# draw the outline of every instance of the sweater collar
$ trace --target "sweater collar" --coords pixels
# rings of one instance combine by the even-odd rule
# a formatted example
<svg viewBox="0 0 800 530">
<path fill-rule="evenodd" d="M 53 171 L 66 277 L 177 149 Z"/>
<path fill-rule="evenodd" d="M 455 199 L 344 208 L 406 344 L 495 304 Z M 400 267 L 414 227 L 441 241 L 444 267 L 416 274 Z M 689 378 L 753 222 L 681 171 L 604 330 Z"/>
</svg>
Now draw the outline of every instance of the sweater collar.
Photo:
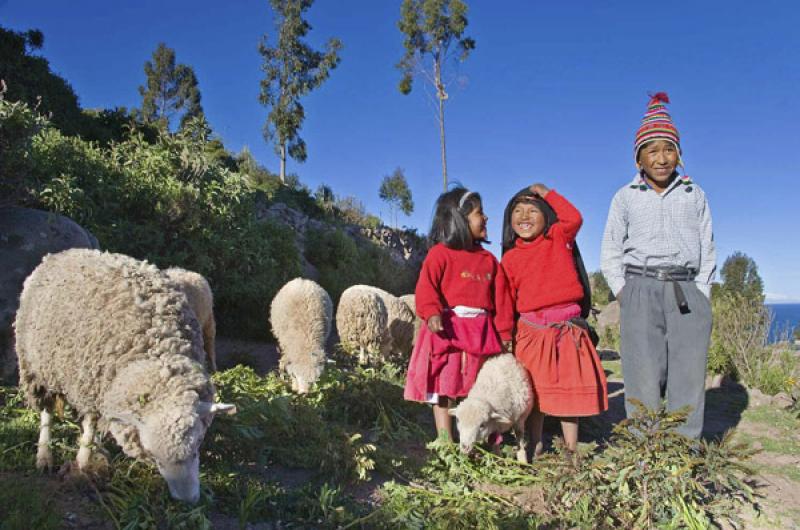
<svg viewBox="0 0 800 530">
<path fill-rule="evenodd" d="M 694 184 L 693 180 L 687 175 L 680 175 L 680 173 L 664 191 L 663 194 L 666 194 L 673 190 L 679 186 L 687 186 L 687 191 L 691 191 L 691 185 Z M 651 190 L 655 191 L 645 178 L 641 172 L 637 172 L 629 186 L 629 188 L 644 191 Z"/>
</svg>

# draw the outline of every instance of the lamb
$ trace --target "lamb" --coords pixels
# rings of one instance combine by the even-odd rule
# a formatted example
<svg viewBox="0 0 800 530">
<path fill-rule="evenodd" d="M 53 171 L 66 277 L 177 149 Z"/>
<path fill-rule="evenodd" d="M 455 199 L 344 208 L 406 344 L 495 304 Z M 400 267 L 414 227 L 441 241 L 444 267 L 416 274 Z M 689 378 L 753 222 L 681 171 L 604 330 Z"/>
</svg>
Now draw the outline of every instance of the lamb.
<svg viewBox="0 0 800 530">
<path fill-rule="evenodd" d="M 40 469 L 54 466 L 49 440 L 54 401 L 63 399 L 75 409 L 83 421 L 76 463 L 80 471 L 88 471 L 95 431 L 109 431 L 128 456 L 156 463 L 174 498 L 195 503 L 199 498 L 199 446 L 216 412 L 235 412 L 233 405 L 213 403 L 215 390 L 205 369 L 199 323 L 184 294 L 168 277 L 151 264 L 122 255 L 84 249 L 74 249 L 46 256 L 24 283 L 15 325 L 21 387 L 31 407 L 41 412 L 36 466 Z"/>
<path fill-rule="evenodd" d="M 346 289 L 341 295 L 336 315 L 336 325 L 340 340 L 344 346 L 358 351 L 358 360 L 360 364 L 366 364 L 372 355 L 378 354 L 388 344 L 388 311 L 382 298 L 373 287 L 362 285 L 355 285 Z"/>
<path fill-rule="evenodd" d="M 178 284 L 188 299 L 189 304 L 194 311 L 202 329 L 203 341 L 203 347 L 207 355 L 211 371 L 217 371 L 215 347 L 216 325 L 213 312 L 213 294 L 207 281 L 201 274 L 176 267 L 171 267 L 164 271 L 171 280 Z"/>
<path fill-rule="evenodd" d="M 532 409 L 533 403 L 532 385 L 527 372 L 511 353 L 493 356 L 484 363 L 468 396 L 456 408 L 448 410 L 450 414 L 456 417 L 460 439 L 460 447 L 463 452 L 470 453 L 474 444 L 486 442 L 490 435 L 507 431 L 512 428 L 518 441 L 517 459 L 521 462 L 527 462 L 525 431 L 525 422 Z"/>
<path fill-rule="evenodd" d="M 270 317 L 273 333 L 278 341 L 281 354 L 279 368 L 288 373 L 291 379 L 293 391 L 303 394 L 308 392 L 311 385 L 317 381 L 323 372 L 326 359 L 325 345 L 332 327 L 332 302 L 327 292 L 314 281 L 300 278 L 295 278 L 283 286 L 276 295 L 271 304 Z"/>
</svg>

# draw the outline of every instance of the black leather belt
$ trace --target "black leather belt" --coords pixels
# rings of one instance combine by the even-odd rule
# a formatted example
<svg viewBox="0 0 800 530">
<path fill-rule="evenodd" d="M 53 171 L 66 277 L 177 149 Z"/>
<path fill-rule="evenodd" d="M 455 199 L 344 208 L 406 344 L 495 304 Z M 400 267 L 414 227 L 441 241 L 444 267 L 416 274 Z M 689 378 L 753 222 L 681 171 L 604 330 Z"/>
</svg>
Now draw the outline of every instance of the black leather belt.
<svg viewBox="0 0 800 530">
<path fill-rule="evenodd" d="M 675 296 L 678 307 L 681 313 L 689 313 L 690 309 L 684 293 L 679 283 L 681 281 L 691 281 L 695 279 L 696 273 L 695 269 L 678 266 L 643 267 L 631 265 L 627 265 L 625 268 L 626 275 L 635 275 L 647 277 L 662 281 L 667 281 L 672 282 Z"/>
</svg>

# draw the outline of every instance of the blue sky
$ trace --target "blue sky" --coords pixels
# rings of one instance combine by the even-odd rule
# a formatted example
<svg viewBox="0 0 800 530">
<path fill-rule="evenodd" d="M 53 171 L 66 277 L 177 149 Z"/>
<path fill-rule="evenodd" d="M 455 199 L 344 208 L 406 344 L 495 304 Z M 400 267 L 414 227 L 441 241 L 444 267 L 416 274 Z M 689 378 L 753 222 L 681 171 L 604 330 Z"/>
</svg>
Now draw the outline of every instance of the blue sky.
<svg viewBox="0 0 800 530">
<path fill-rule="evenodd" d="M 446 110 L 449 176 L 483 194 L 491 238 L 498 242 L 502 210 L 509 196 L 524 185 L 540 180 L 559 191 L 577 205 L 586 218 L 579 240 L 589 270 L 598 269 L 600 241 L 611 196 L 633 176 L 632 143 L 650 92 L 667 91 L 673 101 L 669 108 L 680 131 L 687 173 L 707 191 L 713 216 L 719 264 L 737 249 L 755 258 L 771 301 L 800 301 L 800 237 L 797 230 L 800 122 L 800 4 L 790 1 L 679 1 L 659 3 L 590 0 L 566 2 L 472 0 L 470 5 L 468 34 L 477 40 L 477 49 L 458 69 Z M 267 112 L 257 102 L 261 60 L 256 47 L 262 34 L 275 33 L 267 1 L 140 0 L 136 2 L 0 0 L 0 25 L 18 30 L 40 28 L 45 36 L 44 57 L 71 83 L 85 108 L 140 105 L 137 87 L 144 82 L 143 66 L 160 40 L 175 49 L 178 61 L 192 66 L 197 74 L 208 120 L 230 150 L 248 146 L 261 163 L 276 172 L 278 161 L 260 133 Z M 398 222 L 426 231 L 441 184 L 438 132 L 433 107 L 421 82 L 408 97 L 397 92 L 399 73 L 394 67 L 402 54 L 402 37 L 396 27 L 400 0 L 319 0 L 309 13 L 312 43 L 319 45 L 333 35 L 343 40 L 342 63 L 323 87 L 304 100 L 307 116 L 303 132 L 309 155 L 306 164 L 288 164 L 311 189 L 326 182 L 340 195 L 353 195 L 388 222 L 388 208 L 377 198 L 380 180 L 398 166 L 404 169 L 417 205 L 413 215 Z"/>
</svg>

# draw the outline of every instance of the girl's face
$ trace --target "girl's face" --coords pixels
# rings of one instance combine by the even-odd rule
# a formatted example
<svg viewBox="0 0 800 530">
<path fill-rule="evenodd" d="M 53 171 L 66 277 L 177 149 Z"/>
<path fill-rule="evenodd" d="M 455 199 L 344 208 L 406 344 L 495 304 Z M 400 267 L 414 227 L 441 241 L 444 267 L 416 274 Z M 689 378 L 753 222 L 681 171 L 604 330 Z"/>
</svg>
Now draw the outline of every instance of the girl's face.
<svg viewBox="0 0 800 530">
<path fill-rule="evenodd" d="M 543 233 L 546 225 L 544 214 L 533 204 L 521 202 L 516 205 L 512 211 L 511 216 L 511 225 L 512 229 L 518 237 L 524 241 L 531 241 Z"/>
<path fill-rule="evenodd" d="M 485 240 L 487 237 L 487 232 L 486 225 L 488 218 L 483 212 L 481 203 L 467 215 L 467 219 L 470 231 L 473 241 L 480 240 Z"/>
</svg>

